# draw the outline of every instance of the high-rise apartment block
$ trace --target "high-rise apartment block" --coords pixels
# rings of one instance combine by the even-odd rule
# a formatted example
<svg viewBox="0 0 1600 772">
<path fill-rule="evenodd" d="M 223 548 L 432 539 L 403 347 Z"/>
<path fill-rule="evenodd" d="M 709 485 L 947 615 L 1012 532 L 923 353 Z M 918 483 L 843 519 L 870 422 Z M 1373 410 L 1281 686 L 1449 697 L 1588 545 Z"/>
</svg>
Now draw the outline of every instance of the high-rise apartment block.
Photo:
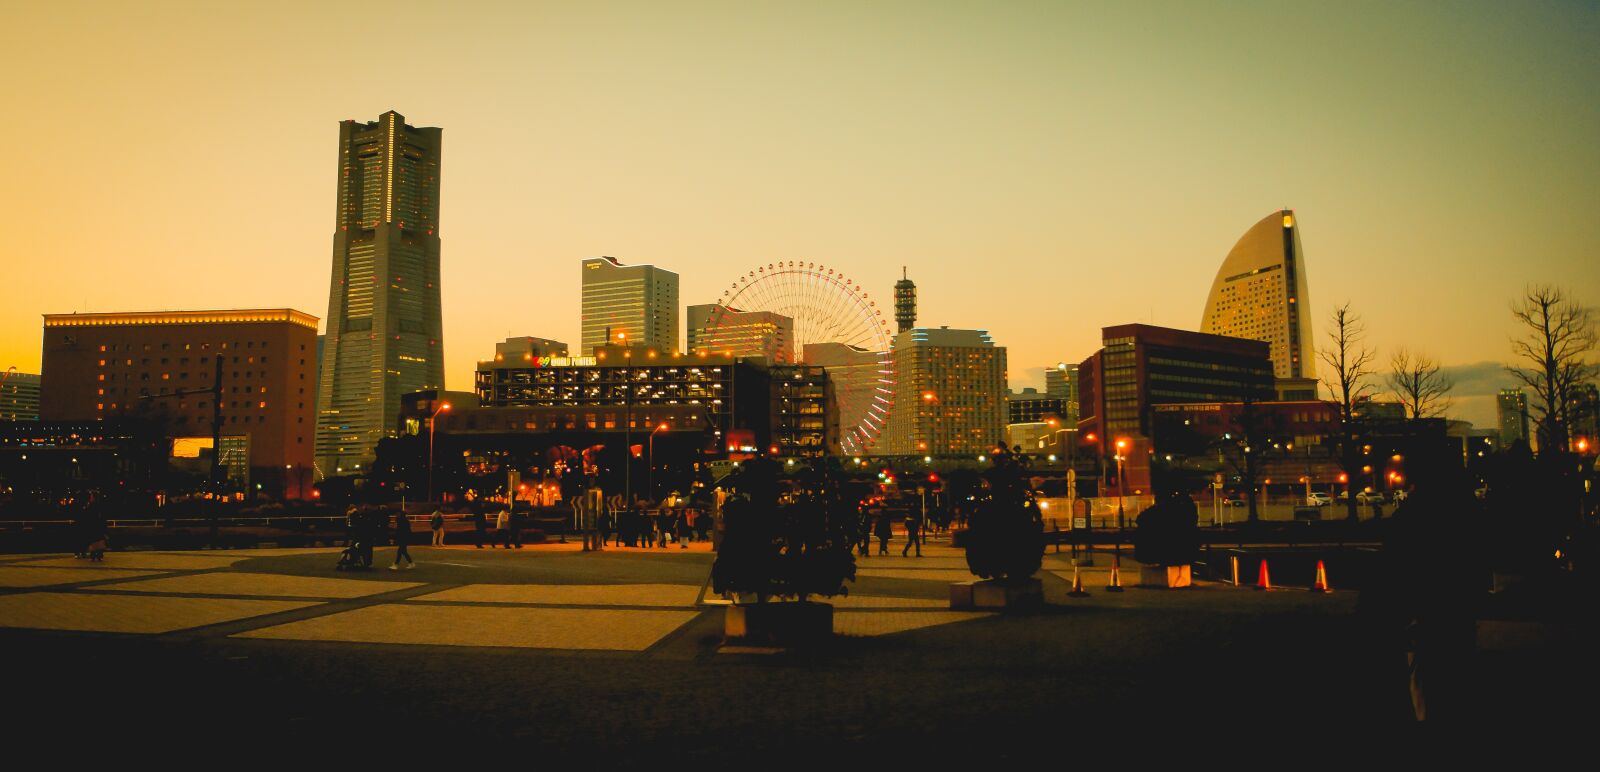
<svg viewBox="0 0 1600 772">
<path fill-rule="evenodd" d="M 14 372 L 0 376 L 0 421 L 37 421 L 40 417 L 40 388 L 41 376 L 37 374 Z"/>
<path fill-rule="evenodd" d="M 1528 441 L 1529 437 L 1529 423 L 1527 395 L 1519 388 L 1500 389 L 1497 398 L 1497 414 L 1499 429 L 1499 440 L 1502 447 L 1509 447 L 1518 440 Z"/>
<path fill-rule="evenodd" d="M 1268 342 L 1275 378 L 1292 382 L 1283 390 L 1285 398 L 1315 398 L 1313 341 L 1305 265 L 1294 211 L 1285 209 L 1272 213 L 1252 226 L 1232 248 L 1216 275 L 1201 319 L 1200 332 Z"/>
<path fill-rule="evenodd" d="M 402 116 L 392 110 L 365 124 L 350 120 L 340 122 L 333 265 L 318 405 L 316 452 L 320 473 L 325 476 L 351 472 L 370 462 L 379 439 L 394 435 L 402 393 L 445 387 L 440 294 L 440 236 L 439 213 L 441 129 L 408 126 Z"/>
<path fill-rule="evenodd" d="M 718 304 L 688 305 L 687 312 L 688 352 L 722 352 L 738 357 L 762 357 L 772 364 L 786 364 L 795 362 L 794 319 L 774 312 L 758 311 L 743 311 Z"/>
<path fill-rule="evenodd" d="M 580 354 L 588 355 L 601 345 L 645 346 L 669 352 L 679 351 L 678 322 L 679 278 L 676 273 L 650 265 L 625 266 L 614 257 L 600 257 L 582 260 L 582 293 Z"/>
<path fill-rule="evenodd" d="M 109 421 L 126 418 L 155 420 L 172 439 L 193 438 L 188 446 L 210 446 L 214 434 L 219 435 L 229 478 L 261 484 L 264 492 L 295 498 L 306 496 L 312 482 L 316 317 L 290 309 L 245 310 L 59 314 L 45 315 L 40 414 L 44 421 Z"/>
<path fill-rule="evenodd" d="M 890 455 L 985 455 L 1006 441 L 1007 406 L 1006 348 L 995 346 L 987 331 L 943 328 L 913 328 L 897 335 L 894 342 L 895 399 L 886 428 L 873 447 L 874 452 Z"/>
</svg>

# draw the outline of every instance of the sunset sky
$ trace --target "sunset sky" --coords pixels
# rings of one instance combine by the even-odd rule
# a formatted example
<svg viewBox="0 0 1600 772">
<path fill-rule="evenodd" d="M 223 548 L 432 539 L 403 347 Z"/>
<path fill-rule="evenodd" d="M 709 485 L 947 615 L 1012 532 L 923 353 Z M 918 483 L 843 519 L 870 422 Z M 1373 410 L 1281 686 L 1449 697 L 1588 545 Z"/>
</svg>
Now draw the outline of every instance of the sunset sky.
<svg viewBox="0 0 1600 772">
<path fill-rule="evenodd" d="M 332 242 L 337 122 L 398 110 L 411 124 L 443 127 L 442 255 L 447 386 L 470 389 L 472 364 L 510 334 L 578 341 L 580 259 L 601 254 L 678 271 L 684 304 L 711 302 L 739 273 L 774 260 L 812 260 L 839 268 L 886 300 L 904 265 L 920 288 L 921 325 L 986 328 L 1009 352 L 1012 387 L 1041 386 L 1043 366 L 1092 354 L 1102 326 L 1138 321 L 1195 330 L 1215 270 L 1243 230 L 1277 207 L 1298 211 L 1318 344 L 1333 304 L 1351 301 L 1384 359 L 1399 344 L 1434 354 L 1460 376 L 1456 415 L 1489 425 L 1514 329 L 1508 305 L 1527 282 L 1555 283 L 1600 304 L 1600 5 L 1579 2 L 1273 3 L 868 2 L 274 3 L 253 10 L 224 3 L 9 2 L 0 13 L 0 145 L 8 155 L 0 196 L 6 224 L 0 365 L 38 372 L 42 313 L 287 306 L 326 316 Z"/>
</svg>

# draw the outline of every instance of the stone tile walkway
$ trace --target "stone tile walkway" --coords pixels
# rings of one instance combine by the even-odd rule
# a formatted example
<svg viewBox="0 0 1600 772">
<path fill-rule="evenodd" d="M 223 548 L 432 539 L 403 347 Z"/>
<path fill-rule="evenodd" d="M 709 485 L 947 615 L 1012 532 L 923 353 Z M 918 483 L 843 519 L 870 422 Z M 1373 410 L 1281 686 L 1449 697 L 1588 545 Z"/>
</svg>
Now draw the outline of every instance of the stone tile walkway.
<svg viewBox="0 0 1600 772">
<path fill-rule="evenodd" d="M 542 605 L 635 606 L 689 608 L 694 606 L 700 590 L 699 586 L 657 584 L 581 585 L 519 585 L 473 584 L 415 597 L 408 600 Z"/>
<path fill-rule="evenodd" d="M 0 596 L 0 627 L 123 633 L 158 634 L 304 608 L 318 604 L 310 602 L 145 596 L 52 592 L 30 592 Z"/>
<path fill-rule="evenodd" d="M 699 611 L 621 610 L 463 606 L 409 603 L 380 605 L 239 633 L 235 637 L 262 639 L 331 641 L 368 643 L 587 650 L 642 651 L 696 617 Z"/>
<path fill-rule="evenodd" d="M 36 587 L 158 575 L 163 572 L 93 568 L 61 568 L 32 566 L 26 567 L 0 566 L 0 587 L 22 588 L 29 587 Z"/>
<path fill-rule="evenodd" d="M 421 583 L 308 577 L 246 572 L 212 572 L 98 585 L 96 590 L 181 594 L 336 599 L 357 598 L 421 586 Z"/>
</svg>

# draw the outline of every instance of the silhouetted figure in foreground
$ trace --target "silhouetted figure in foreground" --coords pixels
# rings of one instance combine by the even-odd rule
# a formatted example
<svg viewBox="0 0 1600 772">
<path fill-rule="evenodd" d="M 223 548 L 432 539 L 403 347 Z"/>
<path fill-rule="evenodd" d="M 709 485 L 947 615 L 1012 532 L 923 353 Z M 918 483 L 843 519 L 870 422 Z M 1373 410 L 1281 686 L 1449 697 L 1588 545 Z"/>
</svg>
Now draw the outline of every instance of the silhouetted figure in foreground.
<svg viewBox="0 0 1600 772">
<path fill-rule="evenodd" d="M 1362 595 L 1362 609 L 1374 626 L 1379 653 L 1392 668 L 1390 684 L 1404 667 L 1413 709 L 1417 719 L 1458 720 L 1468 714 L 1476 638 L 1476 617 L 1486 580 L 1477 535 L 1482 527 L 1480 508 L 1467 475 L 1443 452 L 1432 450 L 1407 454 L 1409 477 L 1416 487 L 1390 517 L 1375 579 Z"/>
</svg>

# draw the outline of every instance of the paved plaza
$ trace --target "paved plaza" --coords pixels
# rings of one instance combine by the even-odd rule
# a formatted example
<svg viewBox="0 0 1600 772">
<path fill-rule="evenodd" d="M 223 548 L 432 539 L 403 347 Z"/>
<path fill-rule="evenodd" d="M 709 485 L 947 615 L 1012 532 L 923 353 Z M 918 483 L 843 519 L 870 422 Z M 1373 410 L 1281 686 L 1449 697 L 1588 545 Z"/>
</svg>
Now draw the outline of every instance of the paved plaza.
<svg viewBox="0 0 1600 772">
<path fill-rule="evenodd" d="M 1298 587 L 1266 592 L 1203 581 L 1186 591 L 1135 588 L 1137 565 L 1123 560 L 1126 593 L 1107 593 L 1108 555 L 1080 572 L 1090 597 L 1069 598 L 1072 563 L 1067 552 L 1045 555 L 1046 608 L 1026 615 L 948 609 L 948 583 L 970 579 L 961 553 L 935 541 L 918 557 L 863 557 L 848 595 L 834 599 L 836 639 L 820 649 L 788 651 L 722 644 L 723 600 L 709 593 L 709 549 L 630 549 L 585 553 L 575 544 L 529 545 L 523 550 L 414 547 L 415 569 L 386 571 L 393 549 L 379 549 L 373 572 L 336 573 L 337 549 L 108 553 L 100 564 L 59 556 L 0 556 L 0 641 L 16 663 L 30 662 L 23 679 L 42 716 L 75 715 L 117 732 L 173 723 L 206 728 L 205 737 L 415 721 L 485 741 L 500 736 L 570 753 L 596 742 L 619 750 L 618 760 L 647 761 L 656 748 L 715 759 L 807 734 L 809 752 L 832 746 L 885 753 L 903 738 L 920 738 L 927 757 L 941 739 L 978 732 L 1012 743 L 1018 752 L 1054 742 L 1066 726 L 1126 721 L 1157 705 L 1171 718 L 1267 721 L 1403 719 L 1407 706 L 1392 680 L 1394 663 L 1363 652 L 1355 592 L 1315 594 Z M 1513 652 L 1530 650 L 1529 631 L 1512 626 L 1496 639 Z"/>
</svg>

